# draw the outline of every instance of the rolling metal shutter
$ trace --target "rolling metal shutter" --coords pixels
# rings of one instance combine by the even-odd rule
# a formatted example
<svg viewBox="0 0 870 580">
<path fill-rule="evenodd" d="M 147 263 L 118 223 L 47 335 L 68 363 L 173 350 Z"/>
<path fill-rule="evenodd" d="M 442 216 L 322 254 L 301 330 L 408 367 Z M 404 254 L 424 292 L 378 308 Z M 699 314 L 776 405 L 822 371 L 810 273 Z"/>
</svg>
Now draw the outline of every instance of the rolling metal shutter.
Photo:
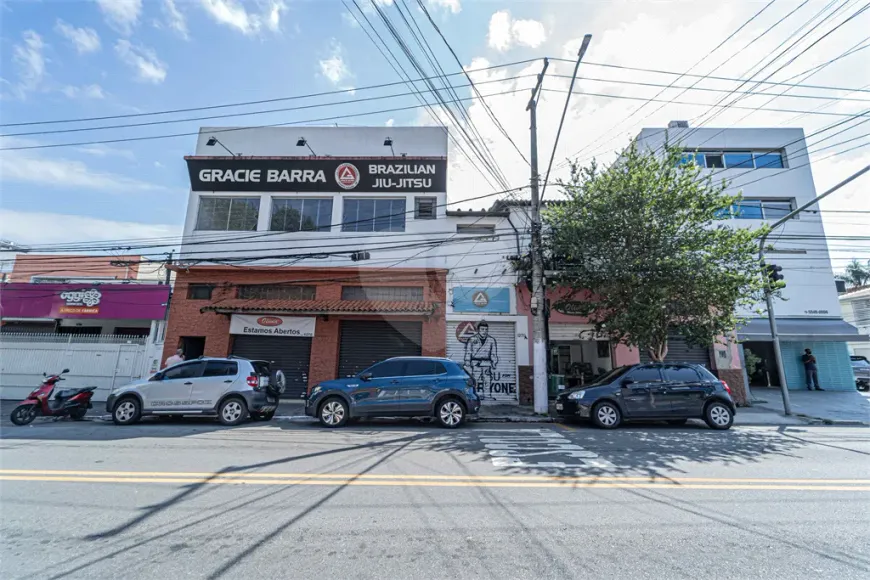
<svg viewBox="0 0 870 580">
<path fill-rule="evenodd" d="M 312 338 L 239 335 L 233 335 L 233 341 L 232 354 L 238 356 L 254 360 L 263 360 L 272 362 L 272 371 L 280 369 L 284 372 L 287 384 L 283 398 L 300 398 L 307 389 Z"/>
<path fill-rule="evenodd" d="M 388 358 L 399 356 L 420 356 L 422 352 L 422 322 L 402 321 L 367 321 L 341 320 L 340 325 L 340 344 L 338 374 L 339 378 L 354 376 L 375 363 Z"/>
<path fill-rule="evenodd" d="M 693 346 L 689 346 L 684 338 L 675 336 L 668 339 L 668 352 L 665 358 L 665 362 L 682 362 L 702 365 L 708 369 L 711 369 L 710 358 L 710 349 L 706 347 Z M 645 363 L 652 362 L 647 351 L 640 352 L 640 362 Z"/>
<path fill-rule="evenodd" d="M 516 356 L 515 325 L 513 322 L 494 322 L 488 320 L 489 334 L 496 342 L 498 361 L 493 370 L 490 384 L 478 385 L 478 394 L 482 396 L 483 404 L 518 404 L 518 390 Z M 465 359 L 467 342 L 460 341 L 457 336 L 458 331 L 462 332 L 464 338 L 468 336 L 468 329 L 463 332 L 463 328 L 468 328 L 468 322 L 447 321 L 447 357 L 463 366 Z"/>
</svg>

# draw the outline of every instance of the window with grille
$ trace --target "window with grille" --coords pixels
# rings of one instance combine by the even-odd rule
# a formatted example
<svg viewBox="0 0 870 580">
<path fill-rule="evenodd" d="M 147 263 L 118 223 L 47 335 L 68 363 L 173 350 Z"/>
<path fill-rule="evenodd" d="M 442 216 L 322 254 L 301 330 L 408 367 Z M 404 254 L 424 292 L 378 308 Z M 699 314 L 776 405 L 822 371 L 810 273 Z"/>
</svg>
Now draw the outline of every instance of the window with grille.
<svg viewBox="0 0 870 580">
<path fill-rule="evenodd" d="M 487 235 L 495 233 L 495 225 L 489 224 L 459 224 L 455 227 L 458 234 L 470 234 Z"/>
<path fill-rule="evenodd" d="M 436 198 L 432 197 L 415 197 L 415 219 L 420 220 L 431 220 L 436 219 Z"/>
<path fill-rule="evenodd" d="M 229 231 L 256 231 L 259 211 L 260 198 L 228 197 L 208 197 L 202 196 L 200 200 L 199 209 L 197 216 L 196 230 Z"/>
<path fill-rule="evenodd" d="M 423 287 L 362 286 L 342 286 L 342 300 L 361 300 L 384 301 L 396 301 L 419 302 L 423 301 Z"/>
<path fill-rule="evenodd" d="M 306 199 L 294 198 L 290 199 L 272 198 L 272 211 L 269 230 L 294 232 L 303 231 L 329 231 L 331 227 L 333 203 L 333 199 Z"/>
<path fill-rule="evenodd" d="M 208 284 L 188 284 L 187 298 L 193 300 L 209 300 L 212 296 L 213 286 Z"/>
<path fill-rule="evenodd" d="M 291 300 L 311 300 L 315 299 L 316 287 L 311 285 L 243 285 L 238 287 L 238 298 L 243 299 L 268 299 Z"/>
<path fill-rule="evenodd" d="M 406 204 L 406 199 L 354 199 L 344 199 L 342 226 L 342 231 L 359 232 L 405 232 Z"/>
</svg>

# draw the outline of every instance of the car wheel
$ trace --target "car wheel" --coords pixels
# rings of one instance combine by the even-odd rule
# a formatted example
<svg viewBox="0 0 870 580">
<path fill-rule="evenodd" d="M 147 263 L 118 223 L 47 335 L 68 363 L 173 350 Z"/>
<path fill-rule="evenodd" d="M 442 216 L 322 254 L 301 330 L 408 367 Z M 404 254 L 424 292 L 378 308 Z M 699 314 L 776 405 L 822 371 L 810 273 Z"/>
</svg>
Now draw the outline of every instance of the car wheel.
<svg viewBox="0 0 870 580">
<path fill-rule="evenodd" d="M 127 397 L 121 399 L 116 403 L 112 413 L 113 422 L 117 425 L 130 425 L 138 422 L 141 417 L 141 406 L 138 400 L 134 397 Z"/>
<path fill-rule="evenodd" d="M 463 422 L 465 418 L 465 409 L 461 402 L 454 398 L 448 398 L 440 401 L 436 408 L 435 416 L 440 425 L 445 428 L 452 429 L 459 427 Z"/>
<path fill-rule="evenodd" d="M 685 419 L 676 419 L 668 420 L 667 423 L 668 425 L 677 426 L 681 426 L 686 424 L 688 420 L 689 419 L 683 418 Z"/>
<path fill-rule="evenodd" d="M 605 429 L 613 429 L 619 426 L 622 420 L 621 411 L 614 403 L 605 401 L 597 404 L 593 409 L 592 414 L 593 423 L 598 427 Z"/>
<path fill-rule="evenodd" d="M 730 408 L 726 405 L 720 402 L 711 402 L 705 409 L 704 417 L 707 424 L 711 429 L 720 430 L 727 430 L 733 425 L 734 416 Z"/>
<path fill-rule="evenodd" d="M 319 408 L 318 417 L 321 424 L 325 427 L 333 428 L 340 427 L 346 424 L 349 419 L 349 410 L 347 405 L 344 400 L 338 397 L 330 397 L 323 402 Z"/>
<path fill-rule="evenodd" d="M 220 406 L 218 412 L 218 418 L 221 424 L 228 426 L 234 426 L 239 424 L 247 418 L 248 412 L 246 404 L 244 400 L 238 397 L 232 397 L 223 401 Z"/>
<path fill-rule="evenodd" d="M 263 413 L 251 413 L 252 419 L 256 421 L 268 421 L 272 420 L 275 414 L 275 410 Z"/>
</svg>

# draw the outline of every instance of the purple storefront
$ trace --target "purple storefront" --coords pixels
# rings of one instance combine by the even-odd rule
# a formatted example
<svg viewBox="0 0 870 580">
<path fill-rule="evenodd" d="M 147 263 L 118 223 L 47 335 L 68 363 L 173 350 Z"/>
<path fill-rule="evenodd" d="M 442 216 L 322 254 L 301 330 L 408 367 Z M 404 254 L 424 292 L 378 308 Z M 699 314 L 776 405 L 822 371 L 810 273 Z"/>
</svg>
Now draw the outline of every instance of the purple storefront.
<svg viewBox="0 0 870 580">
<path fill-rule="evenodd" d="M 153 284 L 95 284 L 91 283 L 63 284 L 8 283 L 0 285 L 0 332 L 98 335 L 148 336 L 155 322 L 164 320 L 169 295 L 169 286 Z"/>
</svg>

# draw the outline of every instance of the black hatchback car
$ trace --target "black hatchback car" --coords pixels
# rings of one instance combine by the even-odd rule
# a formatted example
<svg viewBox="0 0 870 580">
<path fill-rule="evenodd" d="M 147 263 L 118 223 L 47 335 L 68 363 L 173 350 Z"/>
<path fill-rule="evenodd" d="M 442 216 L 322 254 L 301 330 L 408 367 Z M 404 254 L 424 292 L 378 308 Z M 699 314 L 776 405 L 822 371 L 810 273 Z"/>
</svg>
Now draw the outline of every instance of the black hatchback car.
<svg viewBox="0 0 870 580">
<path fill-rule="evenodd" d="M 728 384 L 718 379 L 703 366 L 684 363 L 660 363 L 656 364 L 642 364 L 620 367 L 602 376 L 593 383 L 561 393 L 556 400 L 556 411 L 561 417 L 590 419 L 596 426 L 606 429 L 616 428 L 625 420 L 664 420 L 676 425 L 683 424 L 690 418 L 699 418 L 704 420 L 710 428 L 720 430 L 729 429 L 733 423 L 736 408 Z"/>
</svg>

